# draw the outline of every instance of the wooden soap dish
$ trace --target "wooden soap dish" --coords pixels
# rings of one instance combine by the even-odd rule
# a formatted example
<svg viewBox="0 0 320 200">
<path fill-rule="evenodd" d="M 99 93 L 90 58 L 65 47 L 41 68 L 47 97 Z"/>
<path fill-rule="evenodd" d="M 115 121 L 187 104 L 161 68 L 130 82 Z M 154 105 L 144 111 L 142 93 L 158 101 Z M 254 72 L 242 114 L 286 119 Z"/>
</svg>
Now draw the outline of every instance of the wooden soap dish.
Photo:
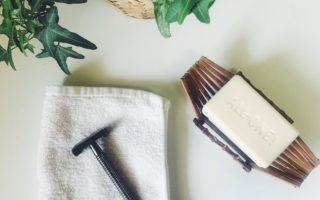
<svg viewBox="0 0 320 200">
<path fill-rule="evenodd" d="M 194 118 L 194 122 L 199 129 L 213 142 L 217 144 L 237 161 L 241 164 L 244 170 L 248 172 L 252 169 L 257 169 L 272 175 L 292 184 L 299 187 L 309 174 L 319 163 L 319 161 L 302 139 L 298 136 L 276 160 L 274 160 L 270 166 L 266 168 L 259 167 L 236 145 L 212 122 L 202 113 L 202 108 L 234 75 L 233 73 L 221 67 L 205 57 L 203 57 L 191 67 L 181 79 L 184 89 L 192 104 L 196 114 L 196 118 Z M 240 72 L 236 73 L 241 76 L 253 88 L 285 118 L 288 122 L 292 124 L 293 120 L 271 100 L 259 90 Z M 214 131 L 218 137 L 212 134 L 208 128 Z"/>
</svg>

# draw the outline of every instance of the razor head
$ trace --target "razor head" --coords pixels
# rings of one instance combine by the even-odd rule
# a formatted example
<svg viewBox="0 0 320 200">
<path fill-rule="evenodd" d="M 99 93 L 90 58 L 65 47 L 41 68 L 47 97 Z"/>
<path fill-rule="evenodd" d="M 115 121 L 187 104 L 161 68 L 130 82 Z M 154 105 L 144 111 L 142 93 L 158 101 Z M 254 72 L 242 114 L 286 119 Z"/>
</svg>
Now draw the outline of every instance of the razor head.
<svg viewBox="0 0 320 200">
<path fill-rule="evenodd" d="M 86 138 L 85 138 L 78 143 L 72 148 L 72 152 L 74 156 L 77 156 L 82 153 L 83 150 L 88 147 L 92 144 L 96 142 L 100 138 L 108 136 L 112 129 L 112 126 L 108 126 L 93 133 L 91 135 Z"/>
</svg>

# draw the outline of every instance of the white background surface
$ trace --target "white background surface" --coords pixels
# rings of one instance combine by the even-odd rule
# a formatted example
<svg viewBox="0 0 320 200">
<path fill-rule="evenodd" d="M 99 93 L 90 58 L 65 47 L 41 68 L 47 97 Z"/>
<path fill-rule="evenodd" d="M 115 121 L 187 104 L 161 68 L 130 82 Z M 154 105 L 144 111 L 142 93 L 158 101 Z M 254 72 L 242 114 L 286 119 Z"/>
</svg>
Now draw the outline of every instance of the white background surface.
<svg viewBox="0 0 320 200">
<path fill-rule="evenodd" d="M 244 199 L 279 199 L 304 200 L 319 199 L 320 169 L 316 169 L 299 190 L 271 177 L 258 172 L 246 173 L 232 160 L 200 133 L 191 123 L 194 113 L 180 86 L 179 79 L 188 68 L 203 54 L 223 66 L 242 70 L 257 87 L 261 89 L 295 120 L 295 125 L 301 132 L 301 136 L 316 154 L 320 156 L 320 78 L 320 24 L 319 1 L 313 0 L 267 0 L 217 0 L 211 11 L 212 23 L 208 25 L 198 23 L 193 16 L 188 17 L 183 26 L 173 25 L 172 30 L 173 38 L 163 39 L 158 32 L 154 20 L 137 20 L 125 16 L 102 0 L 91 0 L 86 5 L 60 6 L 61 24 L 91 40 L 99 47 L 97 51 L 78 49 L 87 56 L 85 60 L 68 60 L 73 75 L 68 77 L 61 72 L 53 59 L 37 59 L 30 55 L 28 59 L 19 54 L 14 55 L 18 71 L 13 71 L 1 62 L 0 71 L 0 200 L 37 199 L 37 149 L 44 93 L 46 85 L 61 85 L 122 86 L 145 89 L 162 95 L 172 100 L 168 134 L 168 158 L 171 187 L 171 200 L 200 200 L 221 199 L 225 200 Z"/>
</svg>

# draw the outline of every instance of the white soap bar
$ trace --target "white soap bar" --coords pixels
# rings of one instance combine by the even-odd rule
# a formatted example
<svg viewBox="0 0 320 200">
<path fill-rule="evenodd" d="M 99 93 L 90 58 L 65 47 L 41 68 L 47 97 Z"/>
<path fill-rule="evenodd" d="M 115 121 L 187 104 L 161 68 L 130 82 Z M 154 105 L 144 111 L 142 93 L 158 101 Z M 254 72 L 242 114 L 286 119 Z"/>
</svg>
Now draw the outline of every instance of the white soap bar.
<svg viewBox="0 0 320 200">
<path fill-rule="evenodd" d="M 278 112 L 260 95 L 239 75 L 235 75 L 232 79 L 215 94 L 212 99 L 206 103 L 202 110 L 203 114 L 212 122 L 232 141 L 248 156 L 260 167 L 266 168 L 298 137 L 298 131 Z"/>
</svg>

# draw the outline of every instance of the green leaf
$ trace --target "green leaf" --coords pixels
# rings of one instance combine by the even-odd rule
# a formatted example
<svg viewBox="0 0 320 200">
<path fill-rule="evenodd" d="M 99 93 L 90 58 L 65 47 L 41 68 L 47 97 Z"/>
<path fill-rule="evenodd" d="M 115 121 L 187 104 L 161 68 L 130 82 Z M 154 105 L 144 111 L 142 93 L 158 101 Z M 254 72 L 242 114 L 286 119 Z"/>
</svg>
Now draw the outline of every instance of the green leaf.
<svg viewBox="0 0 320 200">
<path fill-rule="evenodd" d="M 170 30 L 170 24 L 176 22 L 182 25 L 187 15 L 193 12 L 200 22 L 209 23 L 210 19 L 208 11 L 210 7 L 211 7 L 215 0 L 153 0 L 155 10 L 155 14 L 158 27 L 161 34 L 165 37 L 171 37 Z"/>
<path fill-rule="evenodd" d="M 203 22 L 204 23 L 210 23 L 209 9 L 213 4 L 215 0 L 200 0 L 195 6 L 193 10 L 193 12 L 199 21 Z"/>
<path fill-rule="evenodd" d="M 0 34 L 6 34 L 7 35 L 8 34 L 8 30 L 9 28 L 7 22 L 9 20 L 4 19 L 1 25 L 0 26 Z"/>
<path fill-rule="evenodd" d="M 169 6 L 169 4 L 167 0 L 156 0 L 155 2 L 154 0 L 155 16 L 158 28 L 161 34 L 166 38 L 170 37 L 171 36 L 170 31 L 170 23 L 166 20 L 166 16 Z"/>
<path fill-rule="evenodd" d="M 62 42 L 70 44 L 89 49 L 94 49 L 98 48 L 94 44 L 75 33 L 71 32 L 57 24 L 59 20 L 58 17 L 57 7 L 53 7 L 52 8 L 48 13 L 45 19 L 45 23 L 48 24 L 40 32 L 35 35 L 35 37 L 41 41 L 45 48 L 49 53 L 52 53 L 54 47 L 54 42 Z"/>
<path fill-rule="evenodd" d="M 56 60 L 61 69 L 67 74 L 71 74 L 69 70 L 66 62 L 68 57 L 76 58 L 79 59 L 83 59 L 84 57 L 84 56 L 76 52 L 70 47 L 63 47 L 59 45 L 56 47 L 55 58 Z M 42 52 L 36 55 L 37 58 L 44 58 L 51 57 L 50 53 L 43 49 Z"/>
<path fill-rule="evenodd" d="M 24 33 L 23 34 L 21 30 L 19 30 L 17 31 L 18 37 L 18 42 L 16 42 L 20 51 L 26 55 L 25 48 L 25 46 L 28 41 L 28 40 Z"/>
<path fill-rule="evenodd" d="M 12 50 L 11 48 L 16 45 L 16 43 L 18 40 L 17 32 L 15 26 L 11 20 L 11 17 L 9 13 L 4 19 L 1 25 L 0 26 L 0 33 L 6 35 L 8 38 L 8 42 L 6 52 L 5 54 L 6 58 L 3 58 L 6 63 L 9 64 L 15 71 L 15 66 L 12 57 Z M 7 5 L 3 7 L 3 12 L 6 12 L 5 9 L 12 9 L 12 6 L 11 1 L 9 4 L 8 1 L 2 0 L 2 5 Z M 4 53 L 3 48 L 2 50 L 1 49 L 3 55 Z"/>
<path fill-rule="evenodd" d="M 70 74 L 70 72 L 66 63 L 67 58 L 70 57 L 80 59 L 84 58 L 83 55 L 77 53 L 77 52 L 73 51 L 71 47 L 67 48 L 60 46 L 60 43 L 66 43 L 85 48 L 90 49 L 96 49 L 97 47 L 92 43 L 79 35 L 68 30 L 58 25 L 58 21 L 59 21 L 57 9 L 56 7 L 52 7 L 47 14 L 43 19 L 44 28 L 43 26 L 40 31 L 36 32 L 35 36 L 43 45 L 44 49 L 41 53 L 37 55 L 38 58 L 51 57 L 55 59 L 61 68 L 65 73 Z"/>
<path fill-rule="evenodd" d="M 51 36 L 55 37 L 57 42 L 62 42 L 74 45 L 85 48 L 94 50 L 97 49 L 96 45 L 85 39 L 79 35 L 75 33 L 71 32 L 64 28 L 60 26 L 56 26 L 51 28 L 52 32 Z"/>
<path fill-rule="evenodd" d="M 51 57 L 49 53 L 48 51 L 47 53 L 47 51 L 43 49 L 42 52 L 36 55 L 37 58 L 44 58 Z"/>
<path fill-rule="evenodd" d="M 40 20 L 34 19 L 30 19 L 32 20 L 27 21 L 26 26 L 28 30 L 32 33 L 35 33 L 38 28 L 42 27 L 42 24 L 38 21 Z"/>
<path fill-rule="evenodd" d="M 40 58 L 46 57 L 50 57 L 54 58 L 65 73 L 70 73 L 67 66 L 67 58 L 70 57 L 80 59 L 84 58 L 84 56 L 76 52 L 70 47 L 64 47 L 60 43 L 65 43 L 89 49 L 96 49 L 97 47 L 92 43 L 79 35 L 68 30 L 62 27 L 58 24 L 59 20 L 57 8 L 53 5 L 58 2 L 60 3 L 75 4 L 84 3 L 88 0 L 0 0 L 0 10 L 2 17 L 0 28 L 0 34 L 4 35 L 8 38 L 8 42 L 6 46 L 6 49 L 0 45 L 0 62 L 4 61 L 14 69 L 15 67 L 12 55 L 12 51 L 17 48 L 26 55 L 27 50 L 34 53 L 34 46 L 29 42 L 34 38 L 38 39 L 43 44 L 44 50 L 36 56 Z"/>
<path fill-rule="evenodd" d="M 19 9 L 13 9 L 11 13 L 12 17 L 20 17 L 21 15 L 21 8 L 17 8 Z"/>
<path fill-rule="evenodd" d="M 5 20 L 6 19 L 11 19 L 11 11 L 13 10 L 12 1 L 10 0 L 1 0 L 1 6 L 3 7 L 2 14 Z"/>
<path fill-rule="evenodd" d="M 182 1 L 180 0 L 175 0 L 174 2 L 169 5 L 168 11 L 166 15 L 166 21 L 170 23 L 172 23 L 178 21 L 179 14 L 181 10 L 182 6 Z"/>
<path fill-rule="evenodd" d="M 76 58 L 79 59 L 83 59 L 84 57 L 84 56 L 74 51 L 73 51 L 71 47 L 66 48 L 61 46 L 57 46 L 56 53 L 56 60 L 58 63 L 61 69 L 67 74 L 71 74 L 68 68 L 66 61 L 68 57 Z"/>
<path fill-rule="evenodd" d="M 44 18 L 44 22 L 46 25 L 50 25 L 57 24 L 59 21 L 58 12 L 57 7 L 53 6 L 54 7 L 51 7 L 49 11 L 46 14 Z"/>
<path fill-rule="evenodd" d="M 0 44 L 0 62 L 3 61 L 7 63 L 5 64 L 8 64 L 8 60 L 6 48 L 5 50 Z"/>
<path fill-rule="evenodd" d="M 16 70 L 13 60 L 12 55 L 12 50 L 10 45 L 8 45 L 7 52 L 7 59 L 9 63 L 12 68 L 12 69 Z"/>
<path fill-rule="evenodd" d="M 185 18 L 191 11 L 194 6 L 199 0 L 181 0 L 182 2 L 182 6 L 180 11 L 178 15 L 178 23 L 181 24 L 182 24 Z"/>
<path fill-rule="evenodd" d="M 28 0 L 29 4 L 30 3 L 32 11 L 38 11 L 41 6 L 43 2 L 43 0 Z"/>
<path fill-rule="evenodd" d="M 24 48 L 29 50 L 30 52 L 34 53 L 34 48 L 35 48 L 32 44 L 28 43 L 27 43 Z"/>
<path fill-rule="evenodd" d="M 6 18 L 6 20 L 5 18 L 0 26 L 0 32 L 1 34 L 5 34 L 8 38 L 9 42 L 8 40 L 8 45 L 10 45 L 12 46 L 16 44 L 15 41 L 17 41 L 16 28 L 14 23 L 13 25 L 13 23 L 10 19 Z"/>
</svg>

